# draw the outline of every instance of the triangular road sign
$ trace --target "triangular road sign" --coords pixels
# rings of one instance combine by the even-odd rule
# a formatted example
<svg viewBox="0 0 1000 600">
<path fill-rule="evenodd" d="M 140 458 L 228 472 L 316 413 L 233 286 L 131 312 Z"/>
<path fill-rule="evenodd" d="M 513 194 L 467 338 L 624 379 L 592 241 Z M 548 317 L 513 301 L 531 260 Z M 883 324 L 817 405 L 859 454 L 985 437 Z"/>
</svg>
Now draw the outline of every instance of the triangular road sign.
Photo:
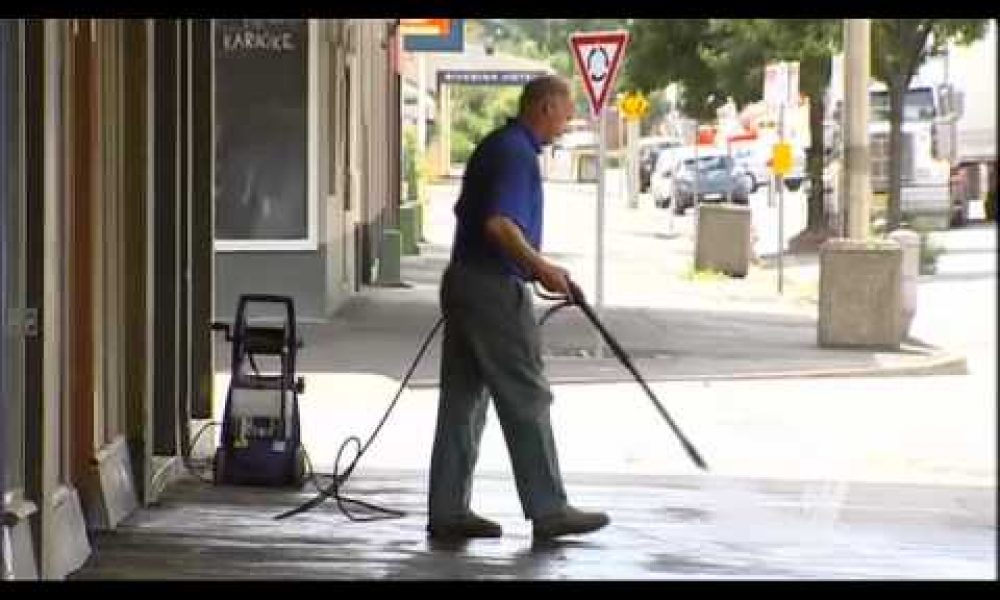
<svg viewBox="0 0 1000 600">
<path fill-rule="evenodd" d="M 612 32 L 595 32 L 575 33 L 570 36 L 570 43 L 578 70 L 583 78 L 585 88 L 589 96 L 592 113 L 595 117 L 599 115 L 606 104 L 619 69 L 629 37 L 627 31 L 616 31 Z"/>
</svg>

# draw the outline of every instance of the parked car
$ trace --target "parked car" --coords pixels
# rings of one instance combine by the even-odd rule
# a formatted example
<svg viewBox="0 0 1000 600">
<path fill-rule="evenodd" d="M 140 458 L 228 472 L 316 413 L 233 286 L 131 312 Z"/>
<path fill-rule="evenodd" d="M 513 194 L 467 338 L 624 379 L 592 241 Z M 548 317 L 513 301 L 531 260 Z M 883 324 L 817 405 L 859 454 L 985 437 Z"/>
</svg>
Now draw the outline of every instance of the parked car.
<svg viewBox="0 0 1000 600">
<path fill-rule="evenodd" d="M 673 177 L 673 209 L 676 214 L 683 214 L 686 208 L 691 207 L 698 203 L 712 201 L 722 202 L 728 199 L 737 204 L 748 204 L 750 191 L 750 178 L 735 162 L 731 157 L 725 154 L 712 153 L 684 159 Z"/>
<path fill-rule="evenodd" d="M 737 147 L 732 150 L 732 155 L 736 163 L 751 177 L 751 193 L 756 192 L 760 187 L 769 185 L 773 174 L 771 170 L 771 157 L 772 147 L 769 143 Z M 793 151 L 793 161 L 792 170 L 784 179 L 784 184 L 787 189 L 794 192 L 799 190 L 807 180 L 807 159 L 805 149 L 796 146 Z"/>
<path fill-rule="evenodd" d="M 750 187 L 751 193 L 756 192 L 760 187 L 770 185 L 771 173 L 769 166 L 769 158 L 768 148 L 761 144 L 754 144 L 736 147 L 732 151 L 732 156 L 737 165 L 750 177 Z"/>
<path fill-rule="evenodd" d="M 652 175 L 659 156 L 663 150 L 675 148 L 680 146 L 680 142 L 676 141 L 671 138 L 657 137 L 640 139 L 639 156 L 640 191 L 644 193 L 650 189 Z"/>
<path fill-rule="evenodd" d="M 671 205 L 673 192 L 673 176 L 681 160 L 693 156 L 693 148 L 683 146 L 677 146 L 662 150 L 659 154 L 651 176 L 650 190 L 656 207 L 667 208 Z"/>
</svg>

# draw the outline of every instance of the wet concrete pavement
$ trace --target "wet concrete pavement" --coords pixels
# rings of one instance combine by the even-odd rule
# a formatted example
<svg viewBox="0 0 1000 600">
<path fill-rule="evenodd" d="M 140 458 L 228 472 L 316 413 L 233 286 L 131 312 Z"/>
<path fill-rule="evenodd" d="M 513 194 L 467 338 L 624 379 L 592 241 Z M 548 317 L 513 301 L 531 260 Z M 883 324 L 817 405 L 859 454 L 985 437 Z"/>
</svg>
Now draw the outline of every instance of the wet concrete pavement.
<svg viewBox="0 0 1000 600">
<path fill-rule="evenodd" d="M 351 523 L 330 499 L 309 513 L 280 522 L 271 517 L 311 497 L 311 492 L 209 486 L 187 476 L 169 487 L 158 504 L 135 512 L 113 532 L 97 534 L 91 559 L 72 579 L 365 579 L 574 579 L 996 579 L 996 345 L 984 332 L 972 344 L 954 323 L 943 338 L 938 323 L 952 321 L 955 282 L 944 280 L 918 312 L 914 334 L 936 344 L 890 352 L 821 349 L 816 346 L 815 262 L 806 257 L 787 257 L 786 295 L 774 294 L 773 273 L 764 262 L 743 280 L 689 281 L 683 277 L 690 260 L 689 239 L 659 236 L 661 214 L 619 214 L 620 240 L 609 245 L 617 268 L 610 270 L 605 322 L 632 355 L 669 411 L 709 462 L 711 474 L 697 472 L 625 370 L 613 360 L 571 354 L 590 347 L 593 331 L 569 308 L 544 329 L 547 373 L 556 386 L 553 419 L 570 500 L 580 508 L 608 510 L 613 523 L 602 531 L 553 545 L 535 546 L 520 509 L 496 417 L 489 415 L 476 476 L 473 507 L 504 525 L 504 538 L 440 547 L 425 538 L 426 475 L 436 406 L 437 344 L 432 344 L 401 402 L 349 484 L 346 494 L 408 513 L 402 520 Z M 328 323 L 306 325 L 301 370 L 307 381 L 303 400 L 303 439 L 318 468 L 329 472 L 340 440 L 370 433 L 437 315 L 436 286 L 446 254 L 442 232 L 416 256 L 403 259 L 405 288 L 368 288 Z M 574 253 L 569 234 L 557 248 L 586 285 L 588 257 Z M 978 299 L 976 307 L 956 313 L 995 314 L 995 294 L 975 289 L 961 295 Z M 216 398 L 224 396 L 227 377 L 216 375 Z M 225 370 L 228 349 L 220 343 L 217 366 Z M 208 434 L 197 457 L 208 456 L 213 445 Z"/>
<path fill-rule="evenodd" d="M 627 580 L 724 579 L 993 579 L 997 578 L 995 496 L 992 489 L 740 479 L 705 476 L 677 477 L 567 477 L 567 488 L 574 505 L 608 511 L 612 523 L 596 533 L 542 544 L 532 542 L 529 522 L 523 520 L 510 479 L 483 475 L 476 480 L 475 505 L 482 514 L 499 521 L 505 529 L 503 538 L 452 544 L 431 543 L 425 536 L 425 480 L 420 472 L 371 472 L 355 477 L 346 493 L 408 514 L 404 518 L 364 523 L 349 522 L 330 499 L 312 511 L 278 522 L 271 517 L 312 495 L 307 487 L 302 492 L 209 486 L 189 477 L 173 485 L 158 505 L 134 514 L 119 533 L 101 534 L 91 560 L 72 579 L 296 579 L 412 580 L 417 579 Z"/>
</svg>

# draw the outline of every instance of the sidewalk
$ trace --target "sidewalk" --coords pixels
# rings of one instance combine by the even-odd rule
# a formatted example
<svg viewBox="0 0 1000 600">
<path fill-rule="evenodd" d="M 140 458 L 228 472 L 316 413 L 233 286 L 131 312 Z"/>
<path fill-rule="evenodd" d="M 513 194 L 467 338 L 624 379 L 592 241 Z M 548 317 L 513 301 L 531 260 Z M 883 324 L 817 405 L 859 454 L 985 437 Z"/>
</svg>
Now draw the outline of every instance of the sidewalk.
<svg viewBox="0 0 1000 600">
<path fill-rule="evenodd" d="M 422 513 L 426 483 L 423 475 L 410 472 L 367 473 L 350 487 L 350 495 L 407 512 L 403 519 L 360 523 L 347 522 L 331 499 L 308 513 L 279 522 L 271 517 L 304 500 L 308 492 L 253 488 L 213 487 L 188 478 L 174 484 L 156 507 L 139 511 L 118 532 L 97 534 L 98 550 L 72 580 L 275 580 L 286 585 L 297 580 L 370 580 L 384 583 L 413 580 L 733 580 L 996 579 L 994 491 L 874 485 L 804 484 L 800 482 L 681 478 L 603 479 L 596 481 L 569 476 L 566 481 L 580 505 L 606 507 L 612 524 L 591 535 L 547 543 L 532 543 L 529 523 L 522 519 L 510 479 L 476 477 L 477 507 L 504 526 L 503 538 L 447 544 L 426 540 Z"/>
<path fill-rule="evenodd" d="M 777 294 L 774 260 L 764 257 L 743 279 L 690 277 L 690 256 L 679 255 L 663 262 L 659 273 L 642 273 L 644 266 L 633 264 L 635 272 L 614 274 L 625 284 L 617 287 L 618 304 L 606 303 L 600 317 L 648 380 L 722 380 L 756 378 L 874 376 L 965 373 L 965 357 L 919 340 L 908 340 L 898 352 L 862 349 L 823 348 L 817 345 L 817 318 L 818 260 L 816 256 L 784 256 L 784 295 Z M 437 292 L 442 270 L 447 263 L 448 247 L 423 243 L 419 256 L 403 257 L 402 276 L 406 288 L 368 288 L 347 303 L 329 323 L 303 325 L 304 348 L 300 355 L 300 371 L 372 373 L 400 379 L 439 315 Z M 605 348 L 605 357 L 597 357 L 597 333 L 579 310 L 568 306 L 554 315 L 543 325 L 543 351 L 550 380 L 554 383 L 607 382 L 632 378 Z M 436 386 L 440 344 L 432 343 L 414 374 L 412 387 Z M 650 281 L 664 283 L 655 298 L 642 290 Z M 217 345 L 217 365 L 226 365 L 226 347 Z M 535 299 L 536 312 L 539 317 L 552 303 Z M 592 283 L 584 276 L 578 281 L 586 291 Z"/>
</svg>

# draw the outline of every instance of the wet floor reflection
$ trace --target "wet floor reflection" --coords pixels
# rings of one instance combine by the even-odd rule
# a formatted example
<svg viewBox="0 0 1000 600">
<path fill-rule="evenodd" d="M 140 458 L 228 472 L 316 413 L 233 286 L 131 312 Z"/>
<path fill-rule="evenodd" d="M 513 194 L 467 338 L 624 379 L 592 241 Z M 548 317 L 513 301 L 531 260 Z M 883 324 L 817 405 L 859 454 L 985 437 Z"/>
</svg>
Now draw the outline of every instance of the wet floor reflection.
<svg viewBox="0 0 1000 600">
<path fill-rule="evenodd" d="M 581 579 L 791 579 L 996 578 L 996 546 L 995 491 L 821 482 L 742 481 L 710 478 L 602 483 L 600 478 L 567 484 L 575 505 L 608 510 L 612 524 L 591 535 L 534 541 L 509 480 L 477 480 L 475 510 L 503 524 L 503 538 L 460 541 L 431 540 L 426 536 L 425 483 L 419 475 L 388 479 L 359 478 L 350 494 L 377 504 L 406 510 L 405 518 L 364 523 L 347 521 L 331 499 L 305 514 L 277 522 L 272 516 L 312 495 L 309 489 L 296 492 L 240 488 L 221 488 L 190 481 L 171 487 L 158 505 L 137 512 L 115 531 L 97 535 L 91 560 L 73 579 L 515 579 L 538 580 Z"/>
</svg>

